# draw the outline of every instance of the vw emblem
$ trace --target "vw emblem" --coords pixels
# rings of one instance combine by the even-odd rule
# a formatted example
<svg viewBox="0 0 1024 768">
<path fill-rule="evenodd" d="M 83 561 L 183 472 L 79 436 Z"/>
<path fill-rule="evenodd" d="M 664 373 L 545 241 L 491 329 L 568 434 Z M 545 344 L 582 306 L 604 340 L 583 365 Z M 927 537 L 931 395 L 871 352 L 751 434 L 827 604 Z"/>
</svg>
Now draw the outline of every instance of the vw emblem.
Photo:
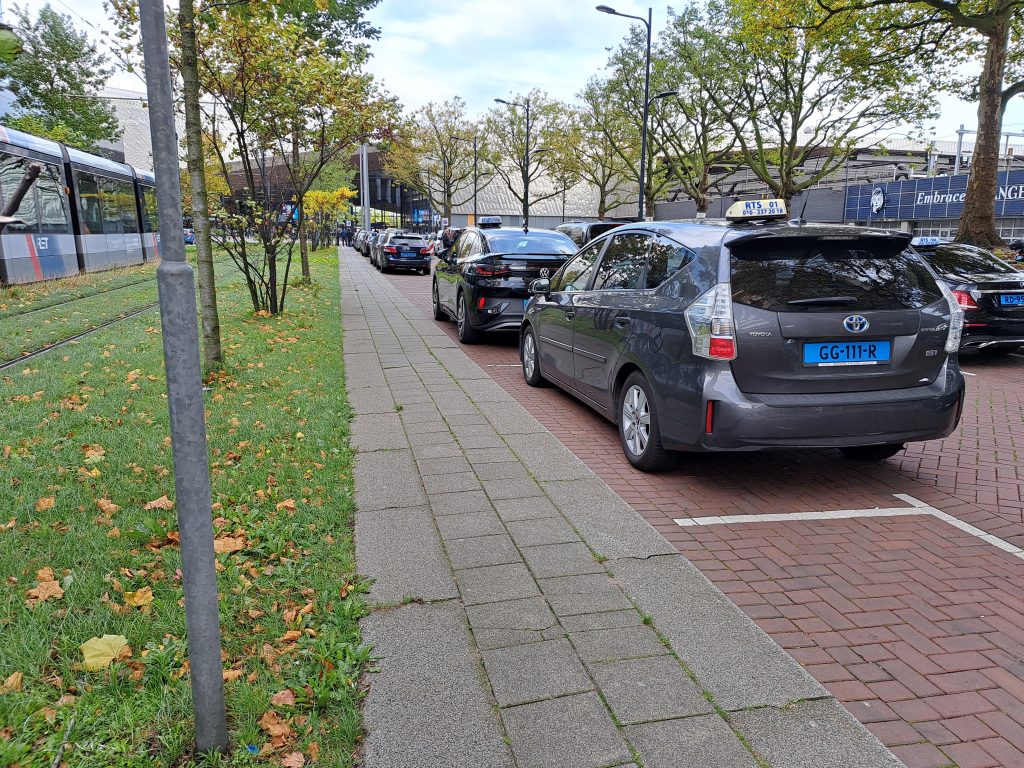
<svg viewBox="0 0 1024 768">
<path fill-rule="evenodd" d="M 875 214 L 881 212 L 885 205 L 885 193 L 881 187 L 875 187 L 871 193 L 870 202 L 870 208 L 872 213 Z"/>
<path fill-rule="evenodd" d="M 869 321 L 864 317 L 860 315 L 850 315 L 843 320 L 843 325 L 846 330 L 852 333 L 861 333 L 867 330 L 869 326 Z"/>
<path fill-rule="evenodd" d="M 548 268 L 542 268 L 539 273 L 540 278 L 548 278 L 550 274 L 550 272 Z"/>
</svg>

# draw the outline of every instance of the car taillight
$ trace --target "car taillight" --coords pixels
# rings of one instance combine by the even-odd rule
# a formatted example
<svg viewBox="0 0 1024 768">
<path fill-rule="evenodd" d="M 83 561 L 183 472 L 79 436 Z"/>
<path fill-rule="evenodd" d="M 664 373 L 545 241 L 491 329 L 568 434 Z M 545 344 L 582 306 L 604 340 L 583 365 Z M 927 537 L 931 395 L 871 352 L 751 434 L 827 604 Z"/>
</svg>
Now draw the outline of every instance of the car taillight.
<svg viewBox="0 0 1024 768">
<path fill-rule="evenodd" d="M 952 293 L 960 307 L 964 310 L 975 310 L 979 308 L 976 302 L 968 292 L 960 290 L 953 290 Z"/>
<path fill-rule="evenodd" d="M 419 251 L 420 254 L 430 254 L 431 252 L 431 247 L 427 247 L 421 248 Z"/>
<path fill-rule="evenodd" d="M 945 297 L 950 308 L 950 316 L 949 329 L 945 346 L 945 351 L 949 354 L 957 352 L 960 346 L 964 322 L 964 310 L 956 294 L 964 292 L 950 290 L 945 284 L 939 281 L 938 286 Z M 968 294 L 967 299 L 972 298 Z"/>
<path fill-rule="evenodd" d="M 390 254 L 397 253 L 397 249 L 394 247 L 390 246 L 386 246 L 382 249 L 384 253 L 388 253 Z"/>
<path fill-rule="evenodd" d="M 471 272 L 477 276 L 490 278 L 505 277 L 511 274 L 511 270 L 508 266 L 482 263 L 474 266 Z"/>
<path fill-rule="evenodd" d="M 691 335 L 693 354 L 709 359 L 734 360 L 737 354 L 732 308 L 732 300 L 730 286 L 725 283 L 719 283 L 696 299 L 685 311 L 686 321 Z"/>
</svg>

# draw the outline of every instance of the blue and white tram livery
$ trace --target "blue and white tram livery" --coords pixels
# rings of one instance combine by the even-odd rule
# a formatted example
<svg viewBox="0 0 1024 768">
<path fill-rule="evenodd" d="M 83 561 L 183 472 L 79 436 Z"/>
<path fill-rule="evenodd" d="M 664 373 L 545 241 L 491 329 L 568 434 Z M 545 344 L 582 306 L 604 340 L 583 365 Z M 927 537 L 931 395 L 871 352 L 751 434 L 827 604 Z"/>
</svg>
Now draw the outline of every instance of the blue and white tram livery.
<svg viewBox="0 0 1024 768">
<path fill-rule="evenodd" d="M 25 223 L 7 225 L 0 237 L 0 285 L 26 283 L 138 264 L 159 259 L 159 232 L 154 189 L 155 177 L 125 164 L 0 126 L 0 208 L 18 185 L 28 165 L 37 163 L 43 169 L 15 215 Z"/>
</svg>

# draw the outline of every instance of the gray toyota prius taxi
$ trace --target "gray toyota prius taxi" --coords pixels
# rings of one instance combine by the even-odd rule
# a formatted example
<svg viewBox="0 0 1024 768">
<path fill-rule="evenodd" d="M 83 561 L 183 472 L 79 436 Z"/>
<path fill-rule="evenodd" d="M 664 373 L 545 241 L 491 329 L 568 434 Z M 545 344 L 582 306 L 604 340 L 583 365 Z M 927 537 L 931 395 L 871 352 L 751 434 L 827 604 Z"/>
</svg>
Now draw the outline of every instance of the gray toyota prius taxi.
<svg viewBox="0 0 1024 768">
<path fill-rule="evenodd" d="M 534 387 L 550 381 L 617 422 L 623 450 L 630 463 L 643 471 L 661 471 L 673 465 L 677 451 L 754 450 L 780 448 L 839 448 L 849 459 L 880 460 L 894 455 L 908 442 L 942 438 L 956 429 L 962 406 L 964 380 L 957 359 L 964 314 L 953 295 L 911 247 L 909 234 L 856 227 L 788 221 L 783 200 L 736 202 L 723 220 L 645 222 L 619 227 L 588 244 L 550 278 L 534 280 L 520 332 L 520 353 L 525 380 Z"/>
</svg>

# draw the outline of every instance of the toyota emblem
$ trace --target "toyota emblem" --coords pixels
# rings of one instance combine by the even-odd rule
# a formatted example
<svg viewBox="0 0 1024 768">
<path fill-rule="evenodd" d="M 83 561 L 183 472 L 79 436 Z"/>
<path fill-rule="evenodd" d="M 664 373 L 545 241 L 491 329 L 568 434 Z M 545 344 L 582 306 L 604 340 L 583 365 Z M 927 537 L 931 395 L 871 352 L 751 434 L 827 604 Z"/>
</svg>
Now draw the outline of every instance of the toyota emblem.
<svg viewBox="0 0 1024 768">
<path fill-rule="evenodd" d="M 550 272 L 548 268 L 542 268 L 539 273 L 540 278 L 548 278 L 550 274 Z"/>
<path fill-rule="evenodd" d="M 846 330 L 852 333 L 861 333 L 867 330 L 869 326 L 869 321 L 864 317 L 860 315 L 850 315 L 843 320 L 843 325 Z"/>
</svg>

